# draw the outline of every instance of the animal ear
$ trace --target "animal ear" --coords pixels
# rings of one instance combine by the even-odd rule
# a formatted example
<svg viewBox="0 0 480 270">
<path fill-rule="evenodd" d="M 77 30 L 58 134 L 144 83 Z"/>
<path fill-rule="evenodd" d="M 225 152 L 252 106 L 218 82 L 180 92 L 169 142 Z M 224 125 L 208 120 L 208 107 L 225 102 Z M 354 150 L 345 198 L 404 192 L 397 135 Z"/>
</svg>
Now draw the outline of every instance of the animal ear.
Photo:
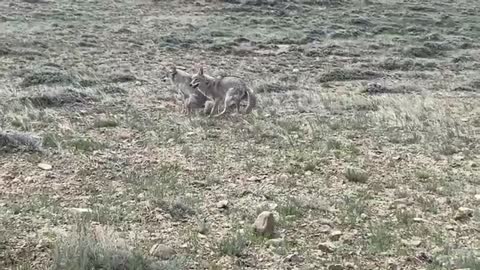
<svg viewBox="0 0 480 270">
<path fill-rule="evenodd" d="M 173 73 L 177 72 L 176 71 L 176 68 L 173 64 L 170 68 Z"/>
<path fill-rule="evenodd" d="M 199 74 L 202 75 L 203 75 L 203 66 L 201 66 L 199 70 Z"/>
</svg>

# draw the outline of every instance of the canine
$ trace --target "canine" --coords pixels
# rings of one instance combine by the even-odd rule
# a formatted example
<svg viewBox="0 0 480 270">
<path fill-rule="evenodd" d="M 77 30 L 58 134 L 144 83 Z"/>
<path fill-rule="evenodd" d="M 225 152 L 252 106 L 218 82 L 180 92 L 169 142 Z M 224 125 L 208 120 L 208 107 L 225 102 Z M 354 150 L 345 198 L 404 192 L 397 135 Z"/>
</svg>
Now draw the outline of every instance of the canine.
<svg viewBox="0 0 480 270">
<path fill-rule="evenodd" d="M 180 69 L 175 66 L 171 66 L 168 70 L 166 75 L 163 80 L 165 82 L 169 80 L 173 87 L 177 89 L 182 104 L 182 108 L 181 112 L 187 114 L 191 113 L 192 109 L 199 108 L 204 108 L 205 113 L 210 110 L 213 105 L 213 102 L 209 101 L 207 97 L 200 91 L 195 87 L 191 87 L 190 85 L 192 78 L 192 74 Z"/>
<path fill-rule="evenodd" d="M 215 78 L 208 75 L 203 72 L 203 67 L 200 67 L 199 71 L 192 76 L 190 86 L 197 89 L 201 92 L 213 102 L 213 106 L 210 111 L 209 116 L 212 116 L 214 111 L 217 110 L 217 116 L 223 115 L 232 104 L 236 106 L 237 113 L 240 113 L 240 102 L 246 98 L 248 103 L 246 108 L 245 113 L 250 113 L 256 105 L 256 98 L 252 91 L 241 78 L 230 76 L 222 76 Z M 222 101 L 224 101 L 224 108 L 222 112 L 218 113 L 219 106 Z"/>
</svg>

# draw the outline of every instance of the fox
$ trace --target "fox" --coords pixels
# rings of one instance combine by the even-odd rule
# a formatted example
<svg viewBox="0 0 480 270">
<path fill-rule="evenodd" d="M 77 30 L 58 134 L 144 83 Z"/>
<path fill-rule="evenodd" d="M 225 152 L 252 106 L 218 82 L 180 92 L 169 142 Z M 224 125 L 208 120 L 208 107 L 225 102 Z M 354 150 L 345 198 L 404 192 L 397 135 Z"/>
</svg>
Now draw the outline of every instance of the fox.
<svg viewBox="0 0 480 270">
<path fill-rule="evenodd" d="M 256 105 L 257 100 L 251 89 L 246 84 L 243 80 L 237 77 L 224 75 L 215 78 L 204 73 L 203 67 L 200 67 L 198 72 L 192 76 L 190 86 L 197 89 L 201 92 L 213 102 L 213 105 L 209 113 L 209 117 L 213 116 L 213 111 L 217 110 L 215 117 L 223 115 L 231 105 L 235 105 L 237 113 L 240 113 L 240 102 L 247 97 L 247 107 L 245 111 L 246 114 L 250 113 Z M 218 113 L 219 106 L 222 101 L 224 102 L 224 107 L 222 112 Z"/>
<path fill-rule="evenodd" d="M 204 108 L 204 112 L 205 114 L 210 110 L 213 105 L 213 102 L 209 100 L 205 95 L 196 88 L 189 86 L 192 79 L 192 74 L 189 73 L 180 69 L 175 66 L 171 66 L 168 70 L 166 75 L 163 79 L 163 82 L 171 81 L 169 82 L 177 89 L 182 105 L 181 113 L 190 114 L 194 108 Z"/>
</svg>

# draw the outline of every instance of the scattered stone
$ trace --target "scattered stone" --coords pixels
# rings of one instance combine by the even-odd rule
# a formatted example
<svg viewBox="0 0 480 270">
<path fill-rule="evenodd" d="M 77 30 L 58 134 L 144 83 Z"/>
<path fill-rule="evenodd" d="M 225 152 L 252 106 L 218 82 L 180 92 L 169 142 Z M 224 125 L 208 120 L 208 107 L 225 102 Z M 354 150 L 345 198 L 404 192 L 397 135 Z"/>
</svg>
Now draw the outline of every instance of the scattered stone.
<svg viewBox="0 0 480 270">
<path fill-rule="evenodd" d="M 133 135 L 129 132 L 120 132 L 119 134 L 119 138 L 122 140 L 126 140 L 131 138 L 132 136 Z"/>
<path fill-rule="evenodd" d="M 456 228 L 452 225 L 446 225 L 445 228 L 450 231 L 454 231 L 455 229 Z"/>
<path fill-rule="evenodd" d="M 474 197 L 476 201 L 480 202 L 480 194 L 476 194 Z"/>
<path fill-rule="evenodd" d="M 354 263 L 348 262 L 346 263 L 345 264 L 345 268 L 350 270 L 354 270 L 358 268 L 357 267 Z"/>
<path fill-rule="evenodd" d="M 161 259 L 166 260 L 174 256 L 176 253 L 174 249 L 168 246 L 163 244 L 158 243 L 154 245 L 153 245 L 149 252 L 150 254 L 151 255 Z"/>
<path fill-rule="evenodd" d="M 419 247 L 421 244 L 422 243 L 421 240 L 415 239 L 410 240 L 406 240 L 402 239 L 401 241 L 405 246 L 414 247 Z"/>
<path fill-rule="evenodd" d="M 318 245 L 318 248 L 322 251 L 326 253 L 332 253 L 335 249 L 335 245 L 334 247 L 333 243 L 329 242 L 323 242 Z"/>
<path fill-rule="evenodd" d="M 228 204 L 229 204 L 228 200 L 222 200 L 216 203 L 217 207 L 218 208 L 222 209 L 226 209 L 228 208 Z"/>
<path fill-rule="evenodd" d="M 257 176 L 252 176 L 247 179 L 247 180 L 251 182 L 261 182 L 262 180 L 263 179 Z"/>
<path fill-rule="evenodd" d="M 268 211 L 263 211 L 257 218 L 253 226 L 256 233 L 266 236 L 272 236 L 274 233 L 275 221 L 273 213 Z"/>
<path fill-rule="evenodd" d="M 330 270 L 343 270 L 343 266 L 339 264 L 332 264 L 328 266 L 327 269 Z"/>
<path fill-rule="evenodd" d="M 429 222 L 425 219 L 421 218 L 413 218 L 413 221 L 419 223 L 427 223 Z"/>
<path fill-rule="evenodd" d="M 333 221 L 329 220 L 330 219 L 321 218 L 317 221 L 319 224 L 328 225 L 331 227 L 333 227 Z"/>
<path fill-rule="evenodd" d="M 285 259 L 284 258 L 284 262 L 288 262 L 297 263 L 303 262 L 304 259 L 297 254 L 295 253 L 293 254 L 287 255 Z"/>
<path fill-rule="evenodd" d="M 86 208 L 68 208 L 69 211 L 75 214 L 79 214 L 79 215 L 91 213 L 93 212 L 92 209 Z"/>
<path fill-rule="evenodd" d="M 284 173 L 282 174 L 278 177 L 278 179 L 280 182 L 284 182 L 288 181 L 289 177 L 287 174 Z"/>
<path fill-rule="evenodd" d="M 45 170 L 51 170 L 53 168 L 52 165 L 45 163 L 40 163 L 37 165 L 40 169 Z"/>
<path fill-rule="evenodd" d="M 468 219 L 472 217 L 473 215 L 473 209 L 465 207 L 460 207 L 457 212 L 454 218 L 455 220 L 459 221 Z"/>
<path fill-rule="evenodd" d="M 271 246 L 278 247 L 284 245 L 285 242 L 284 239 L 280 238 L 276 238 L 278 239 L 271 239 L 266 241 L 265 243 L 267 246 Z"/>
<path fill-rule="evenodd" d="M 338 230 L 335 230 L 331 232 L 330 235 L 330 240 L 334 241 L 338 241 L 343 234 L 342 232 Z"/>
<path fill-rule="evenodd" d="M 319 232 L 322 233 L 327 233 L 331 231 L 331 227 L 328 225 L 321 225 L 319 229 Z"/>
</svg>

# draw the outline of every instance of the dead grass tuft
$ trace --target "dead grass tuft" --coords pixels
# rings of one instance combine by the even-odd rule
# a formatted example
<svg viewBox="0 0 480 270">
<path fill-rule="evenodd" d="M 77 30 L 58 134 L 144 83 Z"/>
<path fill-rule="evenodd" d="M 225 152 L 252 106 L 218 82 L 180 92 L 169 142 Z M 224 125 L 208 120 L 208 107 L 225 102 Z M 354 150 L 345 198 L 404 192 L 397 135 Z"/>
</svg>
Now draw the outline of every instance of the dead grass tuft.
<svg viewBox="0 0 480 270">
<path fill-rule="evenodd" d="M 26 149 L 32 151 L 36 151 L 43 152 L 42 144 L 42 140 L 36 136 L 31 134 L 23 133 L 13 131 L 7 131 L 5 132 L 0 132 L 0 147 L 11 148 L 21 148 Z"/>
<path fill-rule="evenodd" d="M 74 233 L 57 241 L 53 255 L 53 259 L 52 270 L 75 270 L 98 269 L 123 270 L 128 269 L 151 270 L 156 270 L 165 269 L 160 267 L 151 259 L 146 256 L 140 251 L 130 247 L 121 239 L 111 231 L 105 230 L 96 230 L 93 232 L 84 225 L 78 224 Z"/>
<path fill-rule="evenodd" d="M 21 97 L 20 101 L 24 103 L 29 103 L 35 107 L 44 108 L 55 107 L 59 107 L 64 106 L 68 104 L 81 104 L 89 102 L 98 100 L 98 98 L 84 91 L 68 88 L 60 89 L 60 90 L 33 96 Z"/>
<path fill-rule="evenodd" d="M 340 81 L 361 80 L 368 80 L 378 78 L 383 76 L 383 74 L 375 71 L 360 69 L 346 69 L 336 68 L 332 70 L 324 73 L 320 75 L 321 76 L 317 79 L 319 83 L 320 82 Z"/>
</svg>

